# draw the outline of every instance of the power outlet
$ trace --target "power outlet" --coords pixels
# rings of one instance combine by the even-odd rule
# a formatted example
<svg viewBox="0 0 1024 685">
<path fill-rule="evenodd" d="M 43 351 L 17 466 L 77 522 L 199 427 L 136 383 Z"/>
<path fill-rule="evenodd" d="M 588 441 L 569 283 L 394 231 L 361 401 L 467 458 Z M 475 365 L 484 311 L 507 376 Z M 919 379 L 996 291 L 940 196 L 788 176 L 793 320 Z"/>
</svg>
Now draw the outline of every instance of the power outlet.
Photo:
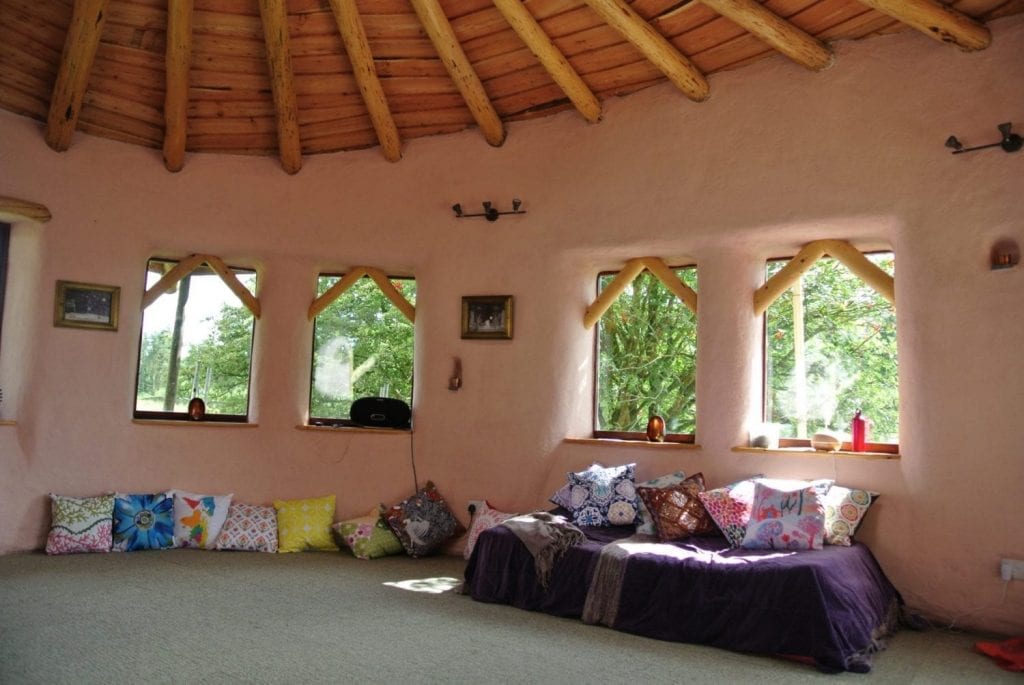
<svg viewBox="0 0 1024 685">
<path fill-rule="evenodd" d="M 1007 559 L 1005 558 L 1001 560 L 1000 573 L 1002 580 L 1006 581 L 1015 580 L 1024 580 L 1024 560 Z"/>
</svg>

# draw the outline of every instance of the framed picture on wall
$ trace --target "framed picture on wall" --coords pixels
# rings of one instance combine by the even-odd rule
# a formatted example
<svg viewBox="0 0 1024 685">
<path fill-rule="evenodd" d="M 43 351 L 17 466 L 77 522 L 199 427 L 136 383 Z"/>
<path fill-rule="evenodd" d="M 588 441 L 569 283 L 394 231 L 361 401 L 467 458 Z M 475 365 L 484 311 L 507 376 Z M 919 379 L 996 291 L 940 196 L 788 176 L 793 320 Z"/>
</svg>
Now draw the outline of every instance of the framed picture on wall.
<svg viewBox="0 0 1024 685">
<path fill-rule="evenodd" d="M 513 309 L 513 297 L 508 294 L 498 296 L 463 296 L 462 301 L 461 334 L 462 339 L 512 339 Z"/>
<path fill-rule="evenodd" d="M 119 299 L 120 287 L 64 281 L 57 281 L 54 310 L 54 326 L 83 328 L 116 331 L 118 326 Z"/>
</svg>

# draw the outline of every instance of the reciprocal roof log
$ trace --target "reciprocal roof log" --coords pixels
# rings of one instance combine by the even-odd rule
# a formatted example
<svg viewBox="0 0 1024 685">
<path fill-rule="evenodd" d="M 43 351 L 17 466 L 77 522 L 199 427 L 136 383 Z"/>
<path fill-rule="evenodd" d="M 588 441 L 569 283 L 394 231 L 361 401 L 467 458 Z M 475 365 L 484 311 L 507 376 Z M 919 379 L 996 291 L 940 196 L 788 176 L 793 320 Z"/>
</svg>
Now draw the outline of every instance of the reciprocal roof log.
<svg viewBox="0 0 1024 685">
<path fill-rule="evenodd" d="M 598 122 L 603 99 L 633 92 L 668 79 L 687 98 L 699 103 L 710 95 L 707 74 L 737 68 L 778 52 L 804 68 L 821 71 L 833 63 L 832 42 L 912 29 L 967 51 L 985 49 L 992 38 L 984 22 L 1024 11 L 1022 0 L 0 0 L 0 108 L 45 121 L 45 142 L 56 151 L 69 149 L 75 130 L 162 150 L 166 168 L 180 171 L 188 151 L 277 155 L 288 174 L 300 171 L 303 155 L 378 146 L 387 160 L 400 160 L 403 140 L 476 126 L 489 144 L 499 147 L 506 137 L 505 123 L 574 108 L 586 122 Z"/>
</svg>

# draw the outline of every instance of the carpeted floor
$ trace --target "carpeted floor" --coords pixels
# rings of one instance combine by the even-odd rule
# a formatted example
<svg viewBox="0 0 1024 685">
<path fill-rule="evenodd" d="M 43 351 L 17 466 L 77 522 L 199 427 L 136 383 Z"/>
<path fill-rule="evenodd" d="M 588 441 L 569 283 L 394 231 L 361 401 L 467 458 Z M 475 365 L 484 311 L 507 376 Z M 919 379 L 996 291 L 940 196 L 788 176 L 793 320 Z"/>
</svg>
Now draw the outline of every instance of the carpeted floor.
<svg viewBox="0 0 1024 685">
<path fill-rule="evenodd" d="M 179 551 L 52 557 L 38 554 L 0 556 L 0 683 L 393 683 L 555 683 L 568 681 L 616 683 L 785 683 L 832 682 L 914 684 L 1021 683 L 1021 676 L 1002 671 L 988 658 L 974 652 L 972 644 L 982 636 L 942 631 L 898 633 L 876 658 L 872 674 L 822 675 L 811 667 L 779 659 L 728 652 L 714 648 L 663 642 L 504 606 L 479 603 L 449 590 L 460 579 L 465 564 L 461 558 L 441 557 L 416 560 L 402 556 L 363 562 L 343 553 L 279 554 Z"/>
</svg>

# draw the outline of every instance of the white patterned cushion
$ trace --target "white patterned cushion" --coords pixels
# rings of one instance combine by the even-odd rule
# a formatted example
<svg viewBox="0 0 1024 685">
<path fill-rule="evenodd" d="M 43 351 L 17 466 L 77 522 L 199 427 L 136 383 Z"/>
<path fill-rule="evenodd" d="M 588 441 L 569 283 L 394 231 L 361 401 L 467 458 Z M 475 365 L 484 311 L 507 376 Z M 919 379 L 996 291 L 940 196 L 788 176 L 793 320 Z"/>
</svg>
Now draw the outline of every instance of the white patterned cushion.
<svg viewBox="0 0 1024 685">
<path fill-rule="evenodd" d="M 870 491 L 833 485 L 825 497 L 825 543 L 833 545 L 850 546 L 853 535 L 871 505 L 878 494 Z"/>
<path fill-rule="evenodd" d="M 516 515 L 504 512 L 491 508 L 486 501 L 470 501 L 469 503 L 474 509 L 465 548 L 463 553 L 464 559 L 469 559 L 479 536 L 484 531 L 495 526 Z"/>
<path fill-rule="evenodd" d="M 174 497 L 174 547 L 214 549 L 217 537 L 228 515 L 232 495 L 202 495 L 177 490 L 172 492 Z"/>
<path fill-rule="evenodd" d="M 77 498 L 51 494 L 51 526 L 45 548 L 47 554 L 61 554 L 99 552 L 110 552 L 112 543 L 112 526 L 114 503 L 114 495 L 83 498 Z"/>
<path fill-rule="evenodd" d="M 231 503 L 228 515 L 217 537 L 215 545 L 217 550 L 230 550 L 253 551 L 276 553 L 278 548 L 276 510 L 271 506 L 237 503 Z"/>
<path fill-rule="evenodd" d="M 741 546 L 747 549 L 778 549 L 795 550 L 822 549 L 825 525 L 823 496 L 815 485 L 806 482 L 783 489 L 766 484 L 769 479 L 758 479 L 755 483 L 753 500 L 749 519 Z"/>
</svg>

